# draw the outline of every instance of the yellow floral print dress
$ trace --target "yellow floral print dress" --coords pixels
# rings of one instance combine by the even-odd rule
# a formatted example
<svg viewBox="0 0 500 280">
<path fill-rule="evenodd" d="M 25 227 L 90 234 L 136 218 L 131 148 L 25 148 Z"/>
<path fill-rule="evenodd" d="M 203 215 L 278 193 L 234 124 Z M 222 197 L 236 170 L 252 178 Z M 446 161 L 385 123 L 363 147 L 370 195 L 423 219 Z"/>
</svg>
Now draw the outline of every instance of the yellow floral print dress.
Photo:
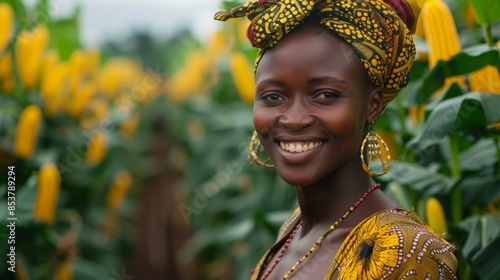
<svg viewBox="0 0 500 280">
<path fill-rule="evenodd" d="M 364 220 L 351 231 L 336 254 L 324 279 L 339 279 L 343 280 L 352 279 L 456 279 L 457 260 L 453 254 L 454 246 L 433 232 L 414 212 L 401 209 L 393 209 L 377 213 Z M 251 280 L 257 279 L 267 264 L 276 253 L 300 220 L 300 212 L 297 208 L 282 226 L 278 235 L 278 241 L 266 252 L 252 273 Z"/>
</svg>

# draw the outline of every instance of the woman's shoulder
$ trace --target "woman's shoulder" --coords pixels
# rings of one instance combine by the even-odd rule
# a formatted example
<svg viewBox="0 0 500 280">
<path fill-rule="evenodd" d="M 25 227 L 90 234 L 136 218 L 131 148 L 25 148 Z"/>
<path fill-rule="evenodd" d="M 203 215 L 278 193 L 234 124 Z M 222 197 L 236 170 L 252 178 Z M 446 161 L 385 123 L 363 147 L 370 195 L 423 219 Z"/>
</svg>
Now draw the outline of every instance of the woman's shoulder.
<svg viewBox="0 0 500 280">
<path fill-rule="evenodd" d="M 331 276 L 324 279 L 345 279 L 357 275 L 362 279 L 399 279 L 405 276 L 415 276 L 419 279 L 423 279 L 428 276 L 441 279 L 456 279 L 455 273 L 457 265 L 456 257 L 453 255 L 454 247 L 443 238 L 434 233 L 414 212 L 401 209 L 393 209 L 377 213 L 366 219 L 354 228 L 343 243 L 336 256 L 329 273 Z"/>
</svg>

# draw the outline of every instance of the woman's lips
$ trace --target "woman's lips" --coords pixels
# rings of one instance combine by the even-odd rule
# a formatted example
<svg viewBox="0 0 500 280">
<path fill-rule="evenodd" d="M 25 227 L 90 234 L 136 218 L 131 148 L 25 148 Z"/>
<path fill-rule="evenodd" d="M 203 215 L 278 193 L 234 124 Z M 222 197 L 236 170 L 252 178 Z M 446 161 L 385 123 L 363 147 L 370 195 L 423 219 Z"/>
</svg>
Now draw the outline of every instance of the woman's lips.
<svg viewBox="0 0 500 280">
<path fill-rule="evenodd" d="M 305 162 L 315 155 L 324 142 L 325 141 L 314 141 L 302 142 L 296 141 L 292 142 L 284 141 L 279 141 L 279 146 L 278 150 L 280 155 L 284 162 L 291 164 L 300 164 Z"/>
</svg>

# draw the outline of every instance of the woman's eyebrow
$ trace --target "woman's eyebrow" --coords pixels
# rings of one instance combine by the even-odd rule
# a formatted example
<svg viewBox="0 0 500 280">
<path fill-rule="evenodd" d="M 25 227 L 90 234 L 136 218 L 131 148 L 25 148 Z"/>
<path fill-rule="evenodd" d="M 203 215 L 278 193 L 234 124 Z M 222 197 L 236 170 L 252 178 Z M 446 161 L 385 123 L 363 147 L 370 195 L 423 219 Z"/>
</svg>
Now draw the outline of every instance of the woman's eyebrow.
<svg viewBox="0 0 500 280">
<path fill-rule="evenodd" d="M 268 84 L 282 86 L 285 84 L 280 80 L 274 79 L 266 79 L 261 81 L 259 81 L 256 85 Z"/>
<path fill-rule="evenodd" d="M 319 77 L 315 77 L 308 80 L 308 83 L 311 84 L 324 82 L 339 83 L 343 83 L 348 84 L 348 82 L 344 80 L 329 76 L 323 76 Z"/>
</svg>

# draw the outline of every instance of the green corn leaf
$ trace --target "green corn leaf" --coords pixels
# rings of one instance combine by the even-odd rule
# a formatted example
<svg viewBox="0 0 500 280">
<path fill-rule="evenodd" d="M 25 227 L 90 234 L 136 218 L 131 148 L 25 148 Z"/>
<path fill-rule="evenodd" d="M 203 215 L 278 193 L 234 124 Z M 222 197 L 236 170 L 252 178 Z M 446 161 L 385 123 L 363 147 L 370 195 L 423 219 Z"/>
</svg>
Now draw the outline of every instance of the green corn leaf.
<svg viewBox="0 0 500 280">
<path fill-rule="evenodd" d="M 500 214 L 487 214 L 483 216 L 473 216 L 463 221 L 459 226 L 468 232 L 468 237 L 462 249 L 463 257 L 469 262 L 481 279 L 495 279 L 500 273 L 500 266 L 498 266 L 498 259 L 500 259 L 500 250 L 498 250 L 500 243 Z"/>
<path fill-rule="evenodd" d="M 456 183 L 456 179 L 451 178 L 437 172 L 438 165 L 432 165 L 428 167 L 421 166 L 421 165 L 398 161 L 391 161 L 390 168 L 390 172 L 380 177 L 380 180 L 388 182 L 391 181 L 411 188 L 421 193 L 426 193 L 429 195 L 433 195 L 448 192 Z"/>
<path fill-rule="evenodd" d="M 451 135 L 465 136 L 466 135 L 478 137 L 484 133 L 488 125 L 500 120 L 500 95 L 479 93 L 470 93 L 450 99 L 437 104 L 428 117 L 423 127 L 419 132 L 408 144 L 410 149 L 424 149 L 438 143 L 443 139 Z"/>
<path fill-rule="evenodd" d="M 33 210 L 35 201 L 37 180 L 37 176 L 33 175 L 28 179 L 26 183 L 23 187 L 19 189 L 18 193 L 16 195 L 16 214 L 17 220 L 16 224 L 20 226 L 25 225 L 29 223 L 33 220 Z"/>
<path fill-rule="evenodd" d="M 478 171 L 483 170 L 494 165 L 498 160 L 496 156 L 496 150 L 494 141 L 491 139 L 481 139 L 470 148 L 460 153 L 459 158 L 459 162 L 461 170 L 474 171 Z"/>
<path fill-rule="evenodd" d="M 465 178 L 462 183 L 463 197 L 463 202 L 464 206 L 469 206 L 475 203 L 482 205 L 492 202 L 500 195 L 500 188 L 497 187 L 500 185 L 500 178 L 494 176 L 490 176 L 478 175 L 479 176 L 469 177 Z"/>
<path fill-rule="evenodd" d="M 500 19 L 500 1 L 496 0 L 469 0 L 474 9 L 476 17 L 478 23 L 482 25 L 486 24 L 490 25 L 494 23 Z"/>
<path fill-rule="evenodd" d="M 48 26 L 50 33 L 50 48 L 58 50 L 61 60 L 67 60 L 71 55 L 73 51 L 81 47 L 80 38 L 80 32 L 78 23 L 80 15 L 80 9 L 76 9 L 74 13 L 71 17 L 67 19 L 63 19 L 53 22 Z"/>
<path fill-rule="evenodd" d="M 478 45 L 465 49 L 460 53 L 454 56 L 449 61 L 439 61 L 435 67 L 429 72 L 425 74 L 422 80 L 417 80 L 419 81 L 416 86 L 412 87 L 407 100 L 408 104 L 426 104 L 431 96 L 444 85 L 446 78 L 454 76 L 467 74 L 478 70 L 486 66 L 491 65 L 495 66 L 500 69 L 500 61 L 499 50 L 496 46 L 490 47 L 484 44 L 482 45 Z"/>
<path fill-rule="evenodd" d="M 395 182 L 390 182 L 385 190 L 386 194 L 392 198 L 400 204 L 403 208 L 408 209 L 412 209 L 412 204 L 410 194 L 409 194 L 407 189 L 402 186 L 402 185 Z"/>
</svg>

